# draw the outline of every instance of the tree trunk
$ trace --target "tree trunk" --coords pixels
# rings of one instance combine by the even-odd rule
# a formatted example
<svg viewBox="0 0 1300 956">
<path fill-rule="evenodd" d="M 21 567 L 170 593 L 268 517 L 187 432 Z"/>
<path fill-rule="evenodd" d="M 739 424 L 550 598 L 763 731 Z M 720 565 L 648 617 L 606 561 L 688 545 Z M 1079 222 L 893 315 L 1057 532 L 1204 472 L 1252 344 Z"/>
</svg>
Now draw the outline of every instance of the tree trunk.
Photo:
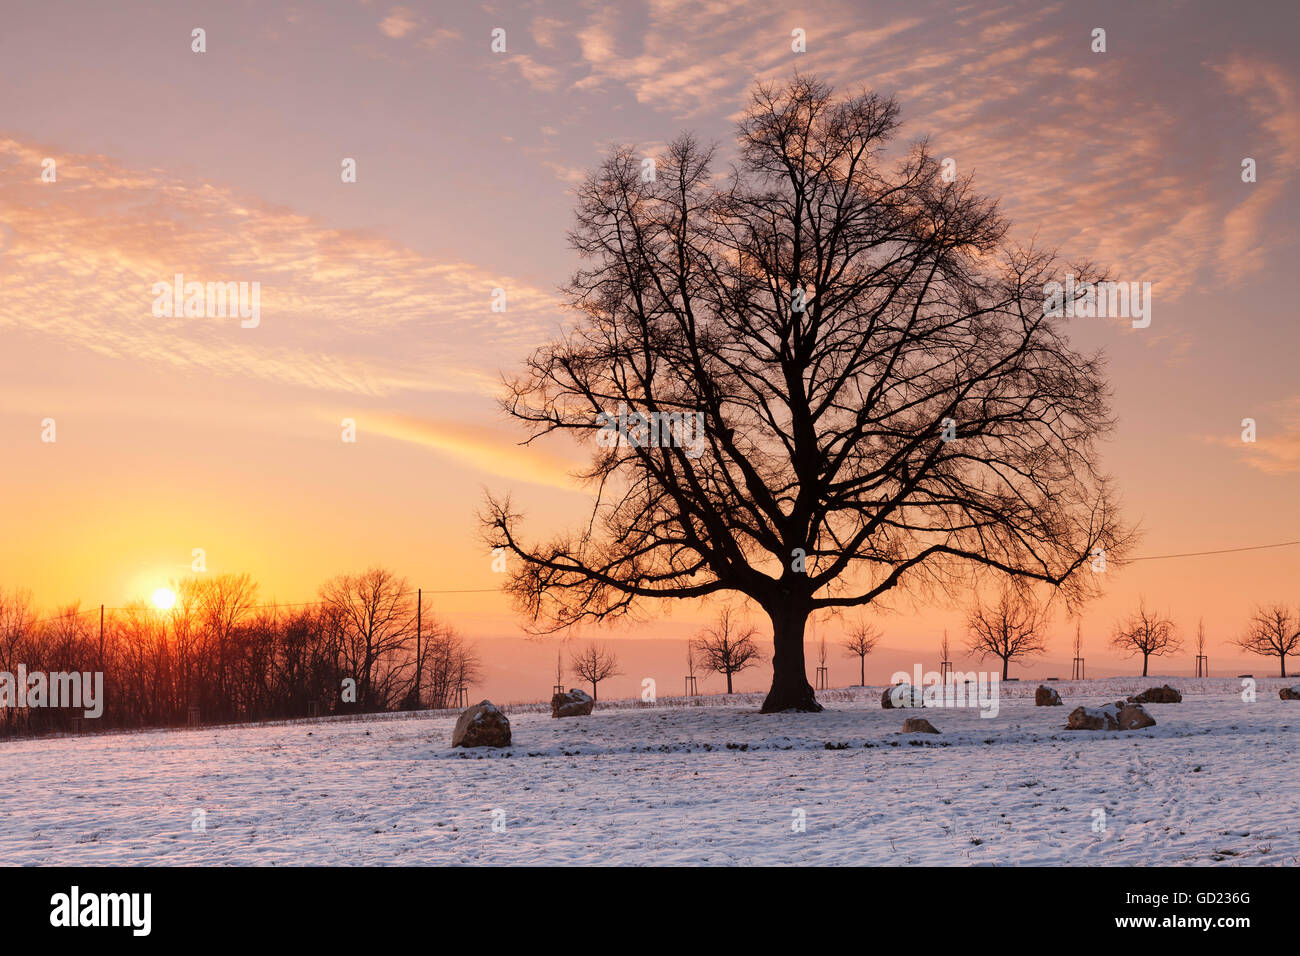
<svg viewBox="0 0 1300 956">
<path fill-rule="evenodd" d="M 595 702 L 597 699 L 597 682 L 593 681 L 592 683 L 593 691 L 592 697 Z"/>
<path fill-rule="evenodd" d="M 1009 661 L 1010 657 L 1006 658 L 1003 658 L 1002 681 L 1006 681 L 1008 677 Z"/>
<path fill-rule="evenodd" d="M 860 686 L 865 687 L 865 655 L 860 660 Z"/>
<path fill-rule="evenodd" d="M 808 614 L 808 609 L 784 606 L 767 609 L 773 625 L 773 676 L 771 688 L 761 708 L 761 713 L 774 713 L 783 711 L 820 712 L 824 708 L 816 701 L 813 689 L 807 680 L 804 657 L 804 632 Z"/>
<path fill-rule="evenodd" d="M 1285 678 L 1287 677 L 1285 665 L 1285 654 L 1281 654 L 1280 659 L 1281 677 Z"/>
<path fill-rule="evenodd" d="M 1149 655 L 1144 652 L 1143 659 L 1143 671 L 1142 675 L 1144 678 L 1148 676 L 1148 667 Z"/>
<path fill-rule="evenodd" d="M 726 674 L 727 682 L 727 694 L 729 695 L 733 693 L 732 684 L 732 674 L 729 670 Z"/>
</svg>

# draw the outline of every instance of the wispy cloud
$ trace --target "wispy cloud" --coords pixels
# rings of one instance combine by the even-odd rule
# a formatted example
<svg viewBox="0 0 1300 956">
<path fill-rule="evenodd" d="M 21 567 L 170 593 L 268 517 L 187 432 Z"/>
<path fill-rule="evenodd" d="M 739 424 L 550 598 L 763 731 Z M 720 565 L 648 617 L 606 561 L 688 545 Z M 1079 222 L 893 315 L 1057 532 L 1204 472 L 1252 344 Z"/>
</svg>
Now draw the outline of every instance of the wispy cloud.
<svg viewBox="0 0 1300 956">
<path fill-rule="evenodd" d="M 521 446 L 517 438 L 497 430 L 456 422 L 429 419 L 396 412 L 375 412 L 364 415 L 357 420 L 358 429 L 393 439 L 427 447 L 472 469 L 496 476 L 538 485 L 572 491 L 580 490 L 583 486 L 570 475 L 580 466 L 577 458 L 565 458 L 537 445 Z M 337 422 L 337 416 L 322 413 L 322 418 Z"/>
<path fill-rule="evenodd" d="M 361 231 L 330 228 L 313 218 L 207 182 L 187 181 L 158 171 L 129 169 L 104 156 L 74 154 L 0 138 L 0 219 L 6 239 L 0 274 L 0 325 L 33 331 L 107 355 L 205 369 L 220 375 L 249 376 L 305 387 L 380 396 L 403 390 L 495 392 L 498 356 L 523 354 L 547 335 L 561 315 L 553 294 L 466 262 L 438 262 L 391 241 Z M 242 329 L 237 319 L 154 318 L 152 286 L 179 273 L 199 282 L 259 282 L 261 325 Z M 57 182 L 40 182 L 41 158 L 57 158 Z M 496 287 L 505 290 L 505 313 L 491 310 Z"/>
<path fill-rule="evenodd" d="M 1243 99 L 1261 134 L 1254 142 L 1263 150 L 1256 150 L 1257 183 L 1241 185 L 1243 198 L 1224 218 L 1220 263 L 1226 273 L 1237 279 L 1265 268 L 1276 253 L 1277 233 L 1263 228 L 1264 219 L 1292 186 L 1300 150 L 1300 101 L 1294 80 L 1277 64 L 1236 54 L 1212 66 L 1231 93 Z"/>
<path fill-rule="evenodd" d="M 400 39 L 415 29 L 417 22 L 415 13 L 409 7 L 393 7 L 379 23 L 380 32 L 393 39 Z"/>
<path fill-rule="evenodd" d="M 1244 441 L 1238 436 L 1200 436 L 1204 442 L 1226 448 L 1243 457 L 1250 467 L 1269 474 L 1283 474 L 1300 472 L 1300 396 L 1296 396 L 1272 406 L 1269 414 L 1257 418 L 1255 442 Z"/>
</svg>

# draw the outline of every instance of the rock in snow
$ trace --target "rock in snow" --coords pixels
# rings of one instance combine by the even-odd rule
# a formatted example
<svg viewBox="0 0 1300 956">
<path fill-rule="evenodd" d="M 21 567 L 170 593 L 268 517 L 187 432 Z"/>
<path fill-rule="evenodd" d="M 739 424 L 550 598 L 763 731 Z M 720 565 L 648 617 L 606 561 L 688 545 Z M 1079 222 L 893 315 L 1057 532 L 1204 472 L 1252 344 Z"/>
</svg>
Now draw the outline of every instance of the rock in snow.
<svg viewBox="0 0 1300 956">
<path fill-rule="evenodd" d="M 1132 730 L 1153 726 L 1157 723 L 1142 706 L 1124 701 L 1119 701 L 1097 708 L 1080 706 L 1070 713 L 1065 730 Z"/>
<path fill-rule="evenodd" d="M 925 733 L 936 734 L 941 733 L 927 719 L 914 717 L 905 719 L 903 726 L 902 733 Z"/>
<path fill-rule="evenodd" d="M 881 698 L 881 707 L 887 709 L 913 707 L 919 708 L 923 706 L 923 695 L 922 690 L 904 682 L 892 686 L 883 692 Z"/>
<path fill-rule="evenodd" d="M 1130 696 L 1126 699 L 1130 703 L 1142 704 L 1147 703 L 1182 703 L 1182 695 L 1178 690 L 1168 685 L 1160 687 L 1152 687 L 1137 695 Z"/>
<path fill-rule="evenodd" d="M 1283 700 L 1300 700 L 1300 685 L 1287 688 L 1281 688 L 1279 691 L 1279 697 Z"/>
<path fill-rule="evenodd" d="M 552 718 L 583 716 L 588 715 L 592 712 L 594 704 L 593 698 L 580 689 L 572 688 L 566 693 L 556 694 L 551 698 Z"/>
<path fill-rule="evenodd" d="M 474 747 L 483 746 L 503 747 L 511 745 L 510 723 L 506 715 L 488 700 L 483 700 L 479 704 L 466 709 L 460 716 L 453 731 L 452 746 Z"/>
<path fill-rule="evenodd" d="M 1036 706 L 1059 706 L 1063 703 L 1058 691 L 1053 688 L 1049 688 L 1044 685 L 1039 685 L 1035 693 L 1035 702 Z"/>
</svg>

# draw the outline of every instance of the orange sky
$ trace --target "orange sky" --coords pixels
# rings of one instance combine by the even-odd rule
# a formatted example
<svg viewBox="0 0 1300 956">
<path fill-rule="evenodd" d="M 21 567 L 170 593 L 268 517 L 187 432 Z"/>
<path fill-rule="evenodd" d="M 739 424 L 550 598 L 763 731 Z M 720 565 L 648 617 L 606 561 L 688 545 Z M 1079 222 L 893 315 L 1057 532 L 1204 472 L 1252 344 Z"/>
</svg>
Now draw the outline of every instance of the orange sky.
<svg viewBox="0 0 1300 956">
<path fill-rule="evenodd" d="M 1292 289 L 1300 128 L 1293 8 L 1246 22 L 1218 4 L 1094 4 L 1083 17 L 1066 4 L 718 3 L 460 5 L 445 13 L 385 4 L 32 4 L 8 13 L 0 49 L 0 440 L 5 514 L 0 585 L 31 587 L 40 603 L 123 604 L 188 571 L 192 548 L 205 549 L 209 571 L 249 570 L 270 599 L 308 601 L 326 576 L 383 562 L 429 590 L 496 587 L 474 527 L 484 488 L 512 492 L 537 534 L 581 518 L 585 496 L 566 484 L 574 448 L 525 449 L 493 404 L 498 381 L 565 320 L 557 288 L 575 264 L 565 245 L 574 179 L 617 140 L 653 148 L 686 127 L 729 148 L 732 120 L 756 77 L 785 77 L 793 67 L 899 95 L 909 137 L 923 135 L 1002 202 L 1017 231 L 1109 265 L 1116 278 L 1154 284 L 1153 325 L 1076 319 L 1075 342 L 1107 349 L 1120 425 L 1104 457 L 1144 533 L 1143 556 L 1300 540 L 1300 331 Z M 1125 669 L 1101 645 L 1114 620 L 1144 595 L 1191 633 L 1204 616 L 1215 662 L 1239 668 L 1222 640 L 1237 634 L 1253 602 L 1300 603 L 1300 547 L 1137 563 L 1109 581 L 1108 594 L 1083 617 L 1091 663 Z M 154 318 L 150 288 L 178 272 L 203 280 L 260 281 L 261 325 L 242 330 L 237 319 Z M 928 659 L 943 627 L 960 635 L 960 609 L 900 605 L 881 619 L 890 646 Z M 518 635 L 518 622 L 496 594 L 438 595 L 435 607 L 477 637 Z M 686 637 L 709 610 L 681 605 L 666 619 L 609 636 Z M 490 53 L 490 30 L 500 24 L 510 35 L 507 54 Z M 207 29 L 208 53 L 190 52 L 192 27 Z M 1090 52 L 1091 29 L 1108 29 L 1107 53 Z M 340 182 L 342 158 L 358 159 L 358 182 Z M 791 28 L 807 31 L 808 52 L 790 53 Z M 356 419 L 358 442 L 341 443 L 339 421 Z M 1242 183 L 1239 163 L 1254 157 L 1259 181 Z M 1258 442 L 1239 440 L 1244 417 L 1257 420 Z M 507 289 L 507 312 L 490 311 L 493 288 Z M 57 442 L 40 441 L 44 418 L 56 419 Z M 40 180 L 45 157 L 57 161 L 57 181 Z M 675 644 L 662 665 L 678 681 Z"/>
</svg>

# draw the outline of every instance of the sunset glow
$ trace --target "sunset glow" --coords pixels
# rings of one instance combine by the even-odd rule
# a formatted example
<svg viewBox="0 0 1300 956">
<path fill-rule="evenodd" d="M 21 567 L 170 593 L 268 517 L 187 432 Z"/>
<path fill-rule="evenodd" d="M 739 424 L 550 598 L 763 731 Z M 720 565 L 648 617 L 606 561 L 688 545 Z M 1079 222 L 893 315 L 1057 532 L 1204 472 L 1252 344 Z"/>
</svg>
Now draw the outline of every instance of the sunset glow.
<svg viewBox="0 0 1300 956">
<path fill-rule="evenodd" d="M 509 495 L 536 537 L 581 525 L 590 493 L 571 478 L 592 451 L 560 438 L 531 443 L 500 412 L 501 382 L 573 315 L 558 288 L 580 263 L 567 244 L 577 182 L 619 141 L 653 153 L 684 129 L 719 147 L 718 170 L 734 160 L 734 120 L 755 80 L 783 80 L 795 69 L 898 96 L 903 122 L 898 146 L 923 135 L 1014 222 L 1013 237 L 1096 261 L 1121 280 L 1152 283 L 1150 326 L 1082 316 L 1068 320 L 1075 348 L 1104 351 L 1118 426 L 1100 454 L 1142 536 L 1136 562 L 1115 573 L 1079 617 L 1090 670 L 1121 673 L 1129 665 L 1106 648 L 1112 627 L 1144 597 L 1170 612 L 1186 636 L 1204 619 L 1213 668 L 1235 673 L 1251 664 L 1233 645 L 1253 604 L 1295 600 L 1299 548 L 1231 551 L 1300 539 L 1300 391 L 1293 366 L 1300 344 L 1288 276 L 1295 253 L 1300 85 L 1286 32 L 1262 17 L 1190 14 L 1177 4 L 989 8 L 825 2 L 800 13 L 808 51 L 791 53 L 787 4 L 649 4 L 637 11 L 569 4 L 512 22 L 510 55 L 491 55 L 476 5 L 392 12 L 361 3 L 273 9 L 252 33 L 241 5 L 204 5 L 212 53 L 191 53 L 190 24 L 134 6 L 86 4 L 64 19 L 18 4 L 0 38 L 0 72 L 10 89 L 44 89 L 46 95 L 8 97 L 0 140 L 0 416 L 6 499 L 43 503 L 9 516 L 0 581 L 31 590 L 38 604 L 126 605 L 189 570 L 194 548 L 205 549 L 209 573 L 249 572 L 267 601 L 309 602 L 329 576 L 381 563 L 405 576 L 470 638 L 499 642 L 484 688 L 508 698 L 530 695 L 555 643 L 527 641 L 475 524 L 484 491 Z M 945 629 L 963 645 L 961 609 L 897 591 L 871 608 L 884 633 L 875 679 L 934 650 Z M 716 613 L 715 602 L 677 601 L 608 631 L 647 672 L 679 682 L 685 641 Z M 181 284 L 230 282 L 231 300 L 210 317 L 186 316 Z M 1068 672 L 1075 621 L 1056 616 L 1042 673 Z M 825 615 L 814 628 L 837 642 L 850 622 Z M 1089 36 L 1105 18 L 1111 51 L 1092 53 Z M 637 675 L 613 678 L 610 694 L 637 693 Z M 855 676 L 853 662 L 834 658 L 831 680 Z M 1242 182 L 1243 156 L 1257 164 L 1257 181 Z M 1143 36 L 1141 55 L 1115 38 Z M 737 679 L 752 690 L 765 680 L 755 672 Z"/>
</svg>

